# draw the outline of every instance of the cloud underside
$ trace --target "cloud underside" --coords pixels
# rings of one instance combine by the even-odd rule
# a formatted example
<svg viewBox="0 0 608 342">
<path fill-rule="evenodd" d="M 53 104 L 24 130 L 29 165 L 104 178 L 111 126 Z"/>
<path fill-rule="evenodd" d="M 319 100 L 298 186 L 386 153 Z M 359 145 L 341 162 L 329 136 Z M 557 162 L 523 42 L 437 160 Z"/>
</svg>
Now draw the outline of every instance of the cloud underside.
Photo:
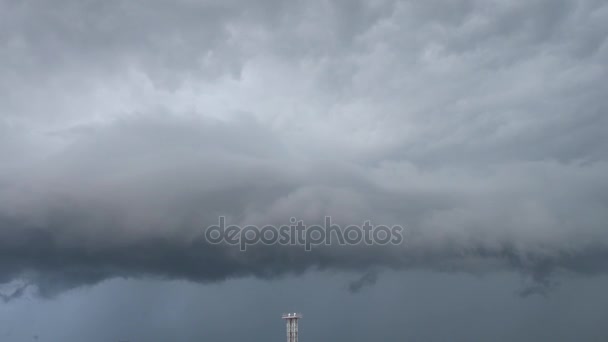
<svg viewBox="0 0 608 342">
<path fill-rule="evenodd" d="M 214 1 L 86 2 L 64 0 L 59 4 L 0 1 L 0 85 L 0 283 L 24 278 L 48 294 L 114 277 L 154 277 L 208 282 L 247 276 L 272 278 L 313 269 L 356 271 L 366 274 L 350 286 L 355 291 L 374 282 L 379 268 L 477 273 L 515 270 L 548 287 L 555 271 L 587 276 L 608 271 L 608 123 L 606 98 L 608 9 L 601 1 L 454 1 L 447 4 L 434 1 L 316 2 L 303 3 Z M 202 231 L 222 214 L 235 224 L 285 224 L 293 216 L 313 225 L 329 215 L 337 224 L 398 224 L 406 227 L 403 246 L 323 246 L 308 252 L 297 246 L 254 246 L 243 254 L 237 247 L 205 244 Z"/>
</svg>

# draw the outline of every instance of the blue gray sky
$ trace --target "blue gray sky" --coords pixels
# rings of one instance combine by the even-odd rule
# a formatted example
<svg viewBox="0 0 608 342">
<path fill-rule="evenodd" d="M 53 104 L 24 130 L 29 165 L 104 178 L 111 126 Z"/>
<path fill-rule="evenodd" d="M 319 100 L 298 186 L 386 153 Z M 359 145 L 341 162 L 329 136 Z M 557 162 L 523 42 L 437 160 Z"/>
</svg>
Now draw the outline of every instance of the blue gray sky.
<svg viewBox="0 0 608 342">
<path fill-rule="evenodd" d="M 279 340 L 285 337 L 279 315 L 284 311 L 303 311 L 302 340 L 360 341 L 387 339 L 419 341 L 523 340 L 606 340 L 608 331 L 601 319 L 607 315 L 608 229 L 608 41 L 608 2 L 599 0 L 312 1 L 242 0 L 58 1 L 0 0 L 0 332 L 3 341 L 176 341 Z M 238 225 L 284 224 L 293 216 L 313 225 L 328 216 L 342 226 L 370 220 L 375 224 L 405 226 L 404 243 L 398 246 L 324 246 L 307 253 L 298 247 L 260 246 L 243 253 L 233 246 L 207 244 L 202 230 L 221 216 Z"/>
</svg>

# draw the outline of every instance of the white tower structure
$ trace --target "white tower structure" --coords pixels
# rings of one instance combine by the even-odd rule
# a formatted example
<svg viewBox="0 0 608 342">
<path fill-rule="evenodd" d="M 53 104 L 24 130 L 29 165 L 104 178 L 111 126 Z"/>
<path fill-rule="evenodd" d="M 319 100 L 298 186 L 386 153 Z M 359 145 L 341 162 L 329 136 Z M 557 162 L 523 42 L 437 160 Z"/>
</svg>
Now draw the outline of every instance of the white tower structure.
<svg viewBox="0 0 608 342">
<path fill-rule="evenodd" d="M 298 342 L 298 320 L 303 317 L 302 316 L 301 314 L 297 313 L 289 313 L 281 315 L 283 316 L 281 317 L 286 320 L 287 338 L 287 342 Z"/>
</svg>

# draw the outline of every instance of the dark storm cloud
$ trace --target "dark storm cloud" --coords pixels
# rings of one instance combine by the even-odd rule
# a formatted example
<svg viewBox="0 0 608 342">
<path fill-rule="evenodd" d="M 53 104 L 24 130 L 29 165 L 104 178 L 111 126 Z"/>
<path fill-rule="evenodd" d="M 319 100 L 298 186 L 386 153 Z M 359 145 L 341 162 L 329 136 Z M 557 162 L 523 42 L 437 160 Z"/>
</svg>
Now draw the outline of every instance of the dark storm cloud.
<svg viewBox="0 0 608 342">
<path fill-rule="evenodd" d="M 0 294 L 0 299 L 5 303 L 23 296 L 26 290 L 29 286 L 30 285 L 26 283 L 19 286 L 11 292 L 7 294 L 1 293 Z"/>
<path fill-rule="evenodd" d="M 551 285 L 550 275 L 563 271 L 583 275 L 605 273 L 608 267 L 608 174 L 606 129 L 607 9 L 601 2 L 424 1 L 332 2 L 248 2 L 178 1 L 128 2 L 66 1 L 49 3 L 3 1 L 1 5 L 0 106 L 0 281 L 26 278 L 47 294 L 116 277 L 161 277 L 207 282 L 252 275 L 266 279 L 313 269 L 372 271 L 351 286 L 354 291 L 372 282 L 378 268 L 481 273 L 499 270 L 520 271 L 535 283 L 523 295 Z M 371 220 L 376 224 L 401 224 L 408 228 L 403 246 L 322 247 L 311 252 L 279 246 L 257 247 L 243 254 L 230 247 L 209 245 L 202 240 L 202 229 L 222 215 L 237 224 L 283 224 L 293 215 L 312 225 L 328 215 L 343 225 Z"/>
<path fill-rule="evenodd" d="M 377 281 L 378 277 L 378 273 L 374 271 L 369 271 L 363 275 L 358 279 L 357 280 L 350 283 L 348 287 L 349 291 L 354 292 L 359 292 L 363 287 L 374 285 Z"/>
<path fill-rule="evenodd" d="M 542 284 L 556 269 L 583 274 L 605 273 L 608 259 L 604 231 L 605 211 L 585 206 L 602 205 L 602 183 L 605 166 L 562 166 L 556 163 L 514 166 L 484 175 L 415 170 L 409 165 L 370 167 L 332 161 L 313 162 L 289 155 L 279 138 L 252 122 L 233 122 L 229 125 L 213 122 L 170 120 L 149 115 L 134 120 L 117 122 L 105 128 L 83 129 L 65 133 L 74 143 L 38 166 L 12 175 L 12 181 L 3 187 L 3 208 L 0 269 L 4 280 L 22 277 L 38 285 L 42 293 L 51 294 L 66 288 L 95 283 L 108 278 L 145 276 L 187 279 L 204 282 L 251 275 L 267 278 L 314 269 L 364 270 L 376 267 L 482 273 L 494 270 L 508 269 L 520 271 Z M 227 215 L 232 222 L 243 224 L 285 223 L 293 215 L 311 223 L 320 222 L 325 215 L 332 215 L 340 224 L 359 223 L 366 219 L 388 224 L 405 223 L 408 230 L 403 246 L 381 247 L 328 247 L 306 252 L 301 248 L 272 246 L 255 248 L 245 253 L 228 246 L 207 245 L 203 240 L 203 228 L 216 222 L 219 215 Z M 392 186 L 395 176 L 407 178 L 417 185 Z M 355 290 L 368 283 L 368 277 L 351 286 Z M 550 177 L 566 183 L 550 188 Z M 578 197 L 577 208 L 568 208 L 572 197 Z"/>
</svg>

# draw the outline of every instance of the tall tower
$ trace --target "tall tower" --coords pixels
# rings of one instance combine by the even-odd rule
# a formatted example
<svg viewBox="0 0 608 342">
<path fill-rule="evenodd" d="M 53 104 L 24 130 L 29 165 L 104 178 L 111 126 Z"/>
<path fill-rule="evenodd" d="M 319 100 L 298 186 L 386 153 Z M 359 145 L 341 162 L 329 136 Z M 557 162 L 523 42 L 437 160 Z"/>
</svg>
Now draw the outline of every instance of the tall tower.
<svg viewBox="0 0 608 342">
<path fill-rule="evenodd" d="M 302 318 L 302 315 L 297 313 L 289 313 L 281 315 L 283 316 L 281 317 L 286 320 L 287 336 L 287 342 L 298 342 L 298 319 Z"/>
</svg>

